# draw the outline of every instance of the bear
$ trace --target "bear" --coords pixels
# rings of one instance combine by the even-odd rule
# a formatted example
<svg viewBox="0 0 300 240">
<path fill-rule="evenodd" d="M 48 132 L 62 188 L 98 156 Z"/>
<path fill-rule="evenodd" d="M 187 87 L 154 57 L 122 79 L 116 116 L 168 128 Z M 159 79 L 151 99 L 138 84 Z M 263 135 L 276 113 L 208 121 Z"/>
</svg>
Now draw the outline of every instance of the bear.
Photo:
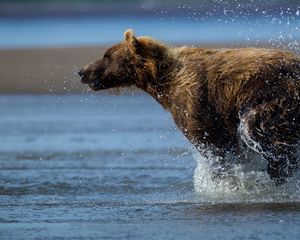
<svg viewBox="0 0 300 240">
<path fill-rule="evenodd" d="M 228 161 L 225 156 L 229 151 L 239 156 L 241 145 L 256 152 L 267 161 L 267 173 L 277 186 L 286 182 L 298 168 L 297 149 L 300 133 L 300 58 L 290 52 L 275 49 L 257 48 L 216 49 L 190 47 L 186 46 L 178 47 L 171 47 L 148 36 L 136 37 L 133 31 L 129 29 L 124 34 L 125 39 L 107 50 L 102 58 L 86 66 L 78 72 L 82 83 L 88 84 L 91 89 L 96 91 L 113 88 L 136 87 L 148 93 L 172 115 L 176 124 L 190 142 L 199 149 L 208 147 L 220 160 L 215 163 L 223 165 Z"/>
</svg>

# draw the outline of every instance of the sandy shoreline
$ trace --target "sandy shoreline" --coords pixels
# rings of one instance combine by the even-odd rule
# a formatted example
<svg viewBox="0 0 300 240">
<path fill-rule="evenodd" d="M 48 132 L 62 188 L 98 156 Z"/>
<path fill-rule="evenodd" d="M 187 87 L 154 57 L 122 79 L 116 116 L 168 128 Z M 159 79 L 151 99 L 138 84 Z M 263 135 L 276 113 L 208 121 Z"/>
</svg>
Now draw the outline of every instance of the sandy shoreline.
<svg viewBox="0 0 300 240">
<path fill-rule="evenodd" d="M 80 80 L 76 73 L 78 68 L 80 68 L 88 63 L 93 61 L 101 56 L 106 48 L 104 47 L 81 47 L 79 48 L 58 48 L 36 49 L 16 49 L 0 50 L 0 72 L 2 73 L 0 76 L 0 94 L 27 93 L 78 93 L 86 91 L 87 87 L 80 83 Z"/>
<path fill-rule="evenodd" d="M 28 49 L 10 49 L 0 50 L 0 94 L 60 94 L 83 93 L 88 91 L 88 87 L 80 83 L 80 79 L 77 75 L 77 70 L 89 63 L 101 57 L 107 46 L 101 46 L 97 47 L 84 47 L 62 48 Z M 201 47 L 210 47 L 214 48 L 223 47 L 243 47 L 244 45 L 231 44 L 230 46 L 222 44 L 212 46 L 208 44 L 201 44 Z M 264 47 L 269 45 L 262 45 L 260 47 Z"/>
</svg>

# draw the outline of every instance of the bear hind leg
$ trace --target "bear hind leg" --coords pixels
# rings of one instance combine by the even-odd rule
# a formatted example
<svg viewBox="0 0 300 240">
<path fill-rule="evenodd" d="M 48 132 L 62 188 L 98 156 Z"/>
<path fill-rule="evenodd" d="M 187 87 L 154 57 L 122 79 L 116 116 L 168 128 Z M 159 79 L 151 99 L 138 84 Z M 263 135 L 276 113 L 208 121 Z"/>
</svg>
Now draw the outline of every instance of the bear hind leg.
<svg viewBox="0 0 300 240">
<path fill-rule="evenodd" d="M 280 136 L 284 134 L 276 127 L 276 122 L 271 122 L 269 116 L 273 113 L 266 112 L 265 107 L 262 109 L 254 108 L 244 112 L 240 117 L 239 134 L 242 140 L 248 147 L 261 155 L 268 162 L 267 171 L 271 179 L 278 185 L 280 185 L 286 182 L 288 177 L 291 177 L 298 167 L 296 151 L 297 141 L 296 136 L 294 141 L 282 141 L 285 139 L 280 139 L 280 141 L 275 141 Z"/>
<path fill-rule="evenodd" d="M 284 183 L 289 176 L 290 178 L 293 174 L 298 168 L 297 156 L 296 154 L 297 150 L 295 146 L 286 145 L 282 144 L 277 144 L 272 147 L 272 148 L 270 152 L 264 157 L 266 158 L 268 162 L 267 171 L 271 179 L 278 185 L 280 185 Z"/>
</svg>

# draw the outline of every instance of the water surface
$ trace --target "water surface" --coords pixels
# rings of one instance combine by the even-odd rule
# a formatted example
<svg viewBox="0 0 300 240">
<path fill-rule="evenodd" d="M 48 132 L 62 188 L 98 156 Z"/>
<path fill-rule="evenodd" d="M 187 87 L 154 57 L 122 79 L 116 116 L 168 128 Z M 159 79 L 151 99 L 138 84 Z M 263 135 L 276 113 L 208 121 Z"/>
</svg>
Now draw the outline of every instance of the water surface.
<svg viewBox="0 0 300 240">
<path fill-rule="evenodd" d="M 49 47 L 99 45 L 116 43 L 123 39 L 123 33 L 126 29 L 131 28 L 135 30 L 138 36 L 143 35 L 151 36 L 163 41 L 168 42 L 197 44 L 201 43 L 210 44 L 220 43 L 225 44 L 247 43 L 251 46 L 262 43 L 268 43 L 278 47 L 285 48 L 287 47 L 292 50 L 299 46 L 300 28 L 299 29 L 300 19 L 299 15 L 295 9 L 295 13 L 289 15 L 250 17 L 231 17 L 221 16 L 213 18 L 204 16 L 171 17 L 167 15 L 160 14 L 154 17 L 115 16 L 109 17 L 94 17 L 78 18 L 74 17 L 64 18 L 18 18 L 0 19 L 0 48 Z"/>
<path fill-rule="evenodd" d="M 226 181 L 217 187 L 215 183 L 207 181 L 209 174 L 205 171 L 203 158 L 197 155 L 174 125 L 170 116 L 150 97 L 140 94 L 116 96 L 95 94 L 95 95 L 49 96 L 0 96 L 0 235 L 0 239 L 158 239 L 299 239 L 300 229 L 300 196 L 297 180 L 281 188 L 277 188 L 267 179 L 258 174 L 240 171 L 234 176 L 245 185 L 230 186 L 231 181 Z"/>
</svg>

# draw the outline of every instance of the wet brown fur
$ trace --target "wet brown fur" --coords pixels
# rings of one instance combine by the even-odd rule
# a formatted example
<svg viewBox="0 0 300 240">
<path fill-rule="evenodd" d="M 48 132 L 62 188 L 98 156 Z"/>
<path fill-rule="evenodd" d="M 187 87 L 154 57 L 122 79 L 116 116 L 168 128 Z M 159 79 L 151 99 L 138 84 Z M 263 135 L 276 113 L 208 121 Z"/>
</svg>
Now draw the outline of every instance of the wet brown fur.
<svg viewBox="0 0 300 240">
<path fill-rule="evenodd" d="M 252 149 L 261 153 L 267 152 L 267 155 L 262 155 L 270 162 L 268 171 L 272 178 L 281 180 L 280 175 L 289 176 L 293 170 L 287 170 L 288 164 L 292 162 L 292 168 L 296 170 L 295 160 L 286 159 L 279 161 L 288 162 L 283 166 L 277 166 L 279 149 L 297 144 L 300 134 L 300 109 L 299 105 L 300 87 L 300 59 L 291 53 L 279 50 L 253 48 L 216 50 L 188 47 L 172 48 L 148 37 L 136 38 L 131 31 L 126 31 L 125 36 L 125 41 L 110 48 L 106 54 L 115 56 L 103 69 L 113 68 L 116 75 L 109 80 L 120 79 L 114 84 L 105 86 L 107 71 L 101 73 L 104 88 L 130 86 L 134 85 L 150 94 L 167 110 L 172 114 L 175 122 L 189 140 L 196 146 L 202 145 L 211 146 L 220 156 L 229 149 L 237 150 L 241 138 Z M 246 142 L 247 137 L 260 143 L 259 149 Z M 95 65 L 105 65 L 102 60 Z M 273 174 L 271 167 L 278 168 Z M 245 129 L 240 129 L 242 122 Z M 92 80 L 88 77 L 86 83 Z M 84 69 L 88 70 L 90 65 Z"/>
</svg>

